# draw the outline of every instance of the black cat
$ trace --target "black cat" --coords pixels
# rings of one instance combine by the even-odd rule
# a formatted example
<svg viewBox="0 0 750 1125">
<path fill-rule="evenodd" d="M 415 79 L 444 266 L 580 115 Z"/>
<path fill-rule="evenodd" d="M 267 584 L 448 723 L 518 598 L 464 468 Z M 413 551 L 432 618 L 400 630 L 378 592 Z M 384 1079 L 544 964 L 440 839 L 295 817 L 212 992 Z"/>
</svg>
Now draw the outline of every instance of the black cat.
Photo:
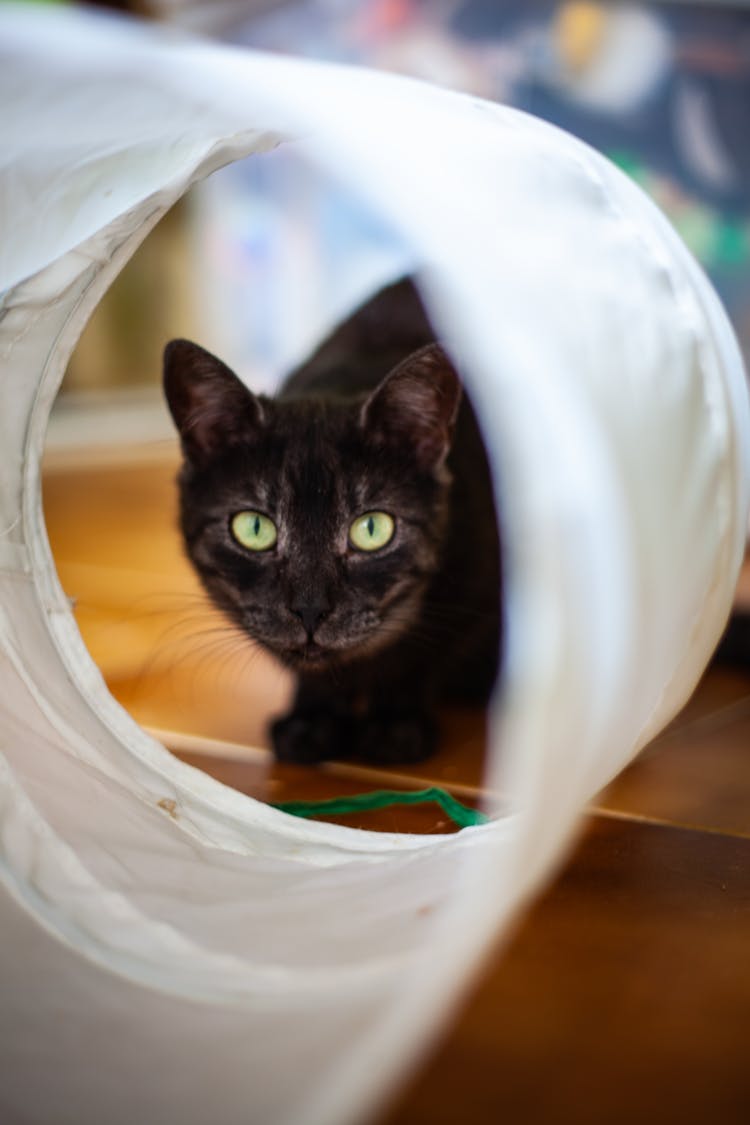
<svg viewBox="0 0 750 1125">
<path fill-rule="evenodd" d="M 436 705 L 444 701 L 485 703 L 498 672 L 500 605 L 499 541 L 489 468 L 474 415 L 449 358 L 437 343 L 414 285 L 406 279 L 380 292 L 332 334 L 311 358 L 291 375 L 276 398 L 253 395 L 222 362 L 188 340 L 173 340 L 164 351 L 164 386 L 171 413 L 180 432 L 185 461 L 179 477 L 181 525 L 187 552 L 208 594 L 233 622 L 295 672 L 299 686 L 292 711 L 272 724 L 273 745 L 280 761 L 308 762 L 354 755 L 372 762 L 416 761 L 433 753 L 437 739 Z"/>
</svg>

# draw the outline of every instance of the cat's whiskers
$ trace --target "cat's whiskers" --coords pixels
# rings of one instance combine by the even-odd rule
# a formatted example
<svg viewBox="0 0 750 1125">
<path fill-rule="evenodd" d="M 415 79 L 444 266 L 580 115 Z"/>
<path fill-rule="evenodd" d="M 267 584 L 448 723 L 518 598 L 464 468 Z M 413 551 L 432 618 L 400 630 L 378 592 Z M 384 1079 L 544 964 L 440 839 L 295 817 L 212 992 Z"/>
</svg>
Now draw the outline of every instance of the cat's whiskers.
<svg viewBox="0 0 750 1125">
<path fill-rule="evenodd" d="M 153 645 L 135 677 L 133 688 L 134 694 L 139 694 L 145 681 L 154 676 L 171 678 L 175 672 L 191 662 L 201 662 L 212 656 L 214 652 L 228 652 L 230 647 L 238 653 L 252 647 L 248 637 L 213 611 L 211 624 L 207 623 L 207 613 L 188 613 L 165 628 Z"/>
<path fill-rule="evenodd" d="M 223 689 L 233 681 L 239 682 L 244 678 L 252 664 L 258 657 L 258 648 L 243 638 L 217 638 L 207 641 L 196 649 L 186 653 L 168 669 L 170 678 L 180 668 L 186 666 L 190 669 L 189 685 L 192 691 L 200 690 L 205 692 L 211 678 Z"/>
<path fill-rule="evenodd" d="M 205 688 L 205 673 L 207 668 L 226 687 L 228 674 L 236 681 L 243 679 L 252 665 L 260 656 L 258 647 L 244 638 L 237 638 L 233 640 L 217 640 L 213 646 L 208 645 L 193 669 L 193 676 L 201 675 L 201 686 Z"/>
</svg>

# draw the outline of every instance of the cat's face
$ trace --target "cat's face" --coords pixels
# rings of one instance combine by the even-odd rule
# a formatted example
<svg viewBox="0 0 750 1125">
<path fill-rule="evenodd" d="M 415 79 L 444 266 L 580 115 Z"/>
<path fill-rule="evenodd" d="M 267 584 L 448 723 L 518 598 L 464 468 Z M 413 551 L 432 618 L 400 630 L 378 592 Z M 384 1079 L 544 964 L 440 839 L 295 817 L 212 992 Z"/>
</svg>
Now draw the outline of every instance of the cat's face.
<svg viewBox="0 0 750 1125">
<path fill-rule="evenodd" d="M 256 397 L 220 361 L 188 341 L 172 341 L 165 354 L 165 388 L 172 413 L 181 435 L 186 460 L 180 477 L 181 522 L 188 553 L 209 595 L 248 635 L 294 669 L 312 671 L 367 656 L 394 642 L 416 618 L 426 585 L 438 566 L 445 526 L 450 478 L 445 465 L 460 395 L 457 379 L 443 352 L 436 346 L 424 349 L 399 366 L 371 395 L 337 402 L 303 398 L 279 401 Z"/>
</svg>

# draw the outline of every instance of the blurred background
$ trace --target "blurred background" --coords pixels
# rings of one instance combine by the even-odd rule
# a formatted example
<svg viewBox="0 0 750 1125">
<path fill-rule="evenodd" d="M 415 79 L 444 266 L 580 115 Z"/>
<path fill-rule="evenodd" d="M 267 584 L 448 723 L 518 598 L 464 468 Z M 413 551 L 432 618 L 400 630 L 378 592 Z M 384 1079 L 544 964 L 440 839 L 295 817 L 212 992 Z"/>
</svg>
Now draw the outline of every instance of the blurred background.
<svg viewBox="0 0 750 1125">
<path fill-rule="evenodd" d="M 750 6 L 740 3 L 608 3 L 502 0 L 134 0 L 104 5 L 236 44 L 370 66 L 415 76 L 527 110 L 569 130 L 611 157 L 657 201 L 708 272 L 728 309 L 748 360 L 750 343 Z M 256 389 L 270 389 L 353 299 L 410 265 L 392 236 L 356 202 L 319 176 L 294 145 L 234 165 L 194 190 L 145 243 L 96 313 L 74 357 L 51 431 L 51 442 L 144 440 L 171 432 L 157 390 L 162 345 L 170 335 L 192 335 L 236 367 Z M 102 423 L 90 426 L 92 410 Z"/>
</svg>

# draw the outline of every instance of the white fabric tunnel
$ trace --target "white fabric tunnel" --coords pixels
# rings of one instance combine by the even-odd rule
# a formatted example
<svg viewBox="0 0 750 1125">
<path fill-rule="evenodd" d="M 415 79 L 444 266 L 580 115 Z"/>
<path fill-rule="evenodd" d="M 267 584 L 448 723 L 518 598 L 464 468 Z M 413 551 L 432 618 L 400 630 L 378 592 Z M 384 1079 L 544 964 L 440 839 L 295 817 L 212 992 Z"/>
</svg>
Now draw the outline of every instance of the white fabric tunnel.
<svg viewBox="0 0 750 1125">
<path fill-rule="evenodd" d="M 625 176 L 582 143 L 521 113 L 392 76 L 221 48 L 67 11 L 31 11 L 5 5 L 0 16 L 0 224 L 0 990 L 2 1013 L 0 1119 L 22 1122 L 330 1125 L 362 1119 L 416 1059 L 485 950 L 556 863 L 586 803 L 670 718 L 691 693 L 726 620 L 744 545 L 748 498 L 748 409 L 741 360 L 728 322 L 709 284 L 661 215 Z M 444 837 L 376 834 L 294 819 L 226 788 L 176 760 L 140 730 L 110 697 L 78 634 L 50 557 L 41 510 L 39 469 L 49 409 L 82 326 L 119 270 L 173 201 L 220 165 L 292 138 L 313 136 L 322 170 L 377 212 L 413 250 L 425 303 L 474 393 L 492 457 L 502 514 L 506 575 L 506 675 L 491 723 L 487 784 L 505 795 L 497 820 Z"/>
</svg>

